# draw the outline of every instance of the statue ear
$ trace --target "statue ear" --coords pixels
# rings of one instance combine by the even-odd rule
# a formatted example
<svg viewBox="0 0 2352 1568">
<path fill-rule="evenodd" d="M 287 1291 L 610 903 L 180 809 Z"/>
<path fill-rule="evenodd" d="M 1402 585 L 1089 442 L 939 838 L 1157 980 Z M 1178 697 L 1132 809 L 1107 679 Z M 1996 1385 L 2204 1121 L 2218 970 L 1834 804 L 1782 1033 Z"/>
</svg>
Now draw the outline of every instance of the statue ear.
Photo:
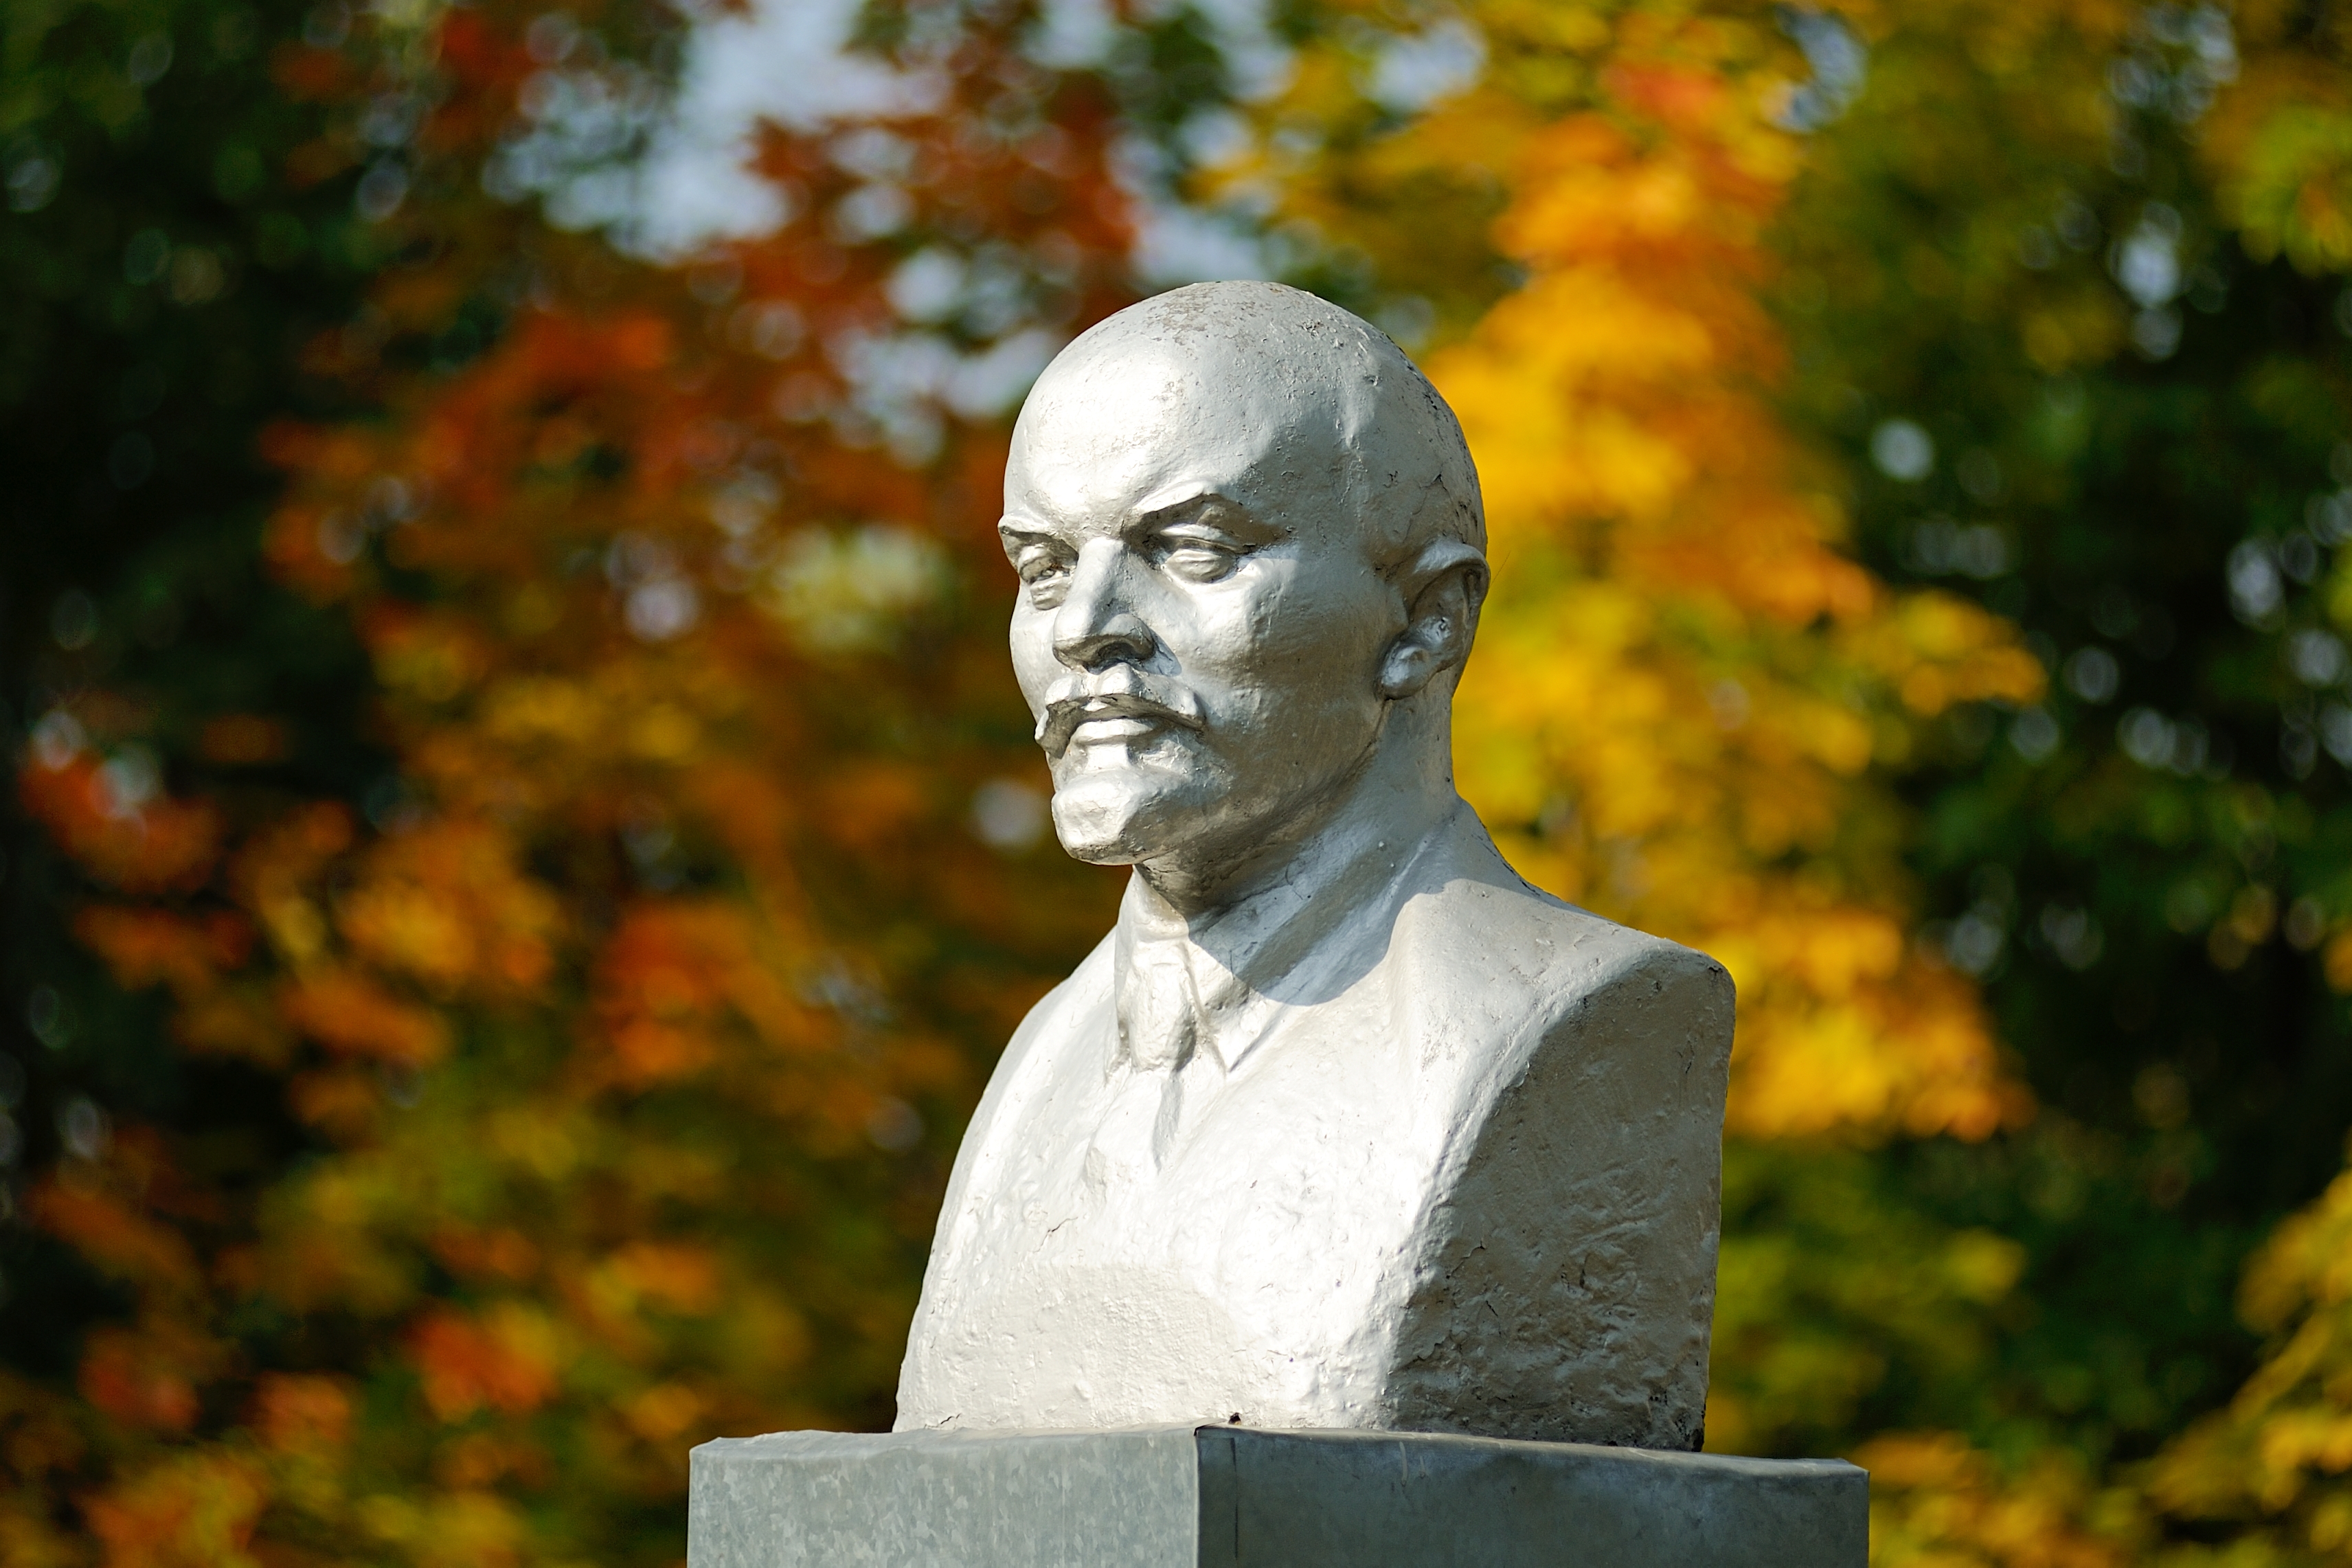
<svg viewBox="0 0 2352 1568">
<path fill-rule="evenodd" d="M 1383 656 L 1380 675 L 1381 692 L 1392 700 L 1415 695 L 1445 671 L 1458 668 L 1467 657 L 1490 577 L 1484 554 L 1465 541 L 1444 538 L 1427 546 L 1407 564 L 1390 574 L 1406 606 L 1407 622 Z"/>
</svg>

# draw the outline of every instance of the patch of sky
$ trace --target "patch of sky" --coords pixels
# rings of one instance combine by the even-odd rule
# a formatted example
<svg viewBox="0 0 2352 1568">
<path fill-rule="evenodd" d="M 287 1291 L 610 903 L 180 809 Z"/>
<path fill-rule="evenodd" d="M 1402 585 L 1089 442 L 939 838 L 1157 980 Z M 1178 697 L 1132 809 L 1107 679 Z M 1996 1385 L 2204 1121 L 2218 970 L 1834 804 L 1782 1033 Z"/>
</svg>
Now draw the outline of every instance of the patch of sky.
<svg viewBox="0 0 2352 1568">
<path fill-rule="evenodd" d="M 1866 79 L 1867 48 L 1843 18 L 1833 13 L 1790 6 L 1780 13 L 1781 28 L 1801 50 L 1812 76 L 1792 90 L 1780 111 L 1780 122 L 1790 131 L 1810 131 L 1827 125 L 1841 116 L 1859 93 Z"/>
<path fill-rule="evenodd" d="M 1416 111 L 1468 89 L 1476 82 L 1486 65 L 1485 39 L 1465 21 L 1451 17 L 1418 33 L 1390 37 L 1377 47 L 1368 94 L 1383 106 L 1403 114 Z"/>
<path fill-rule="evenodd" d="M 1279 40 L 1270 25 L 1275 8 L 1264 0 L 1143 0 L 1136 8 L 1139 19 L 1147 23 L 1165 19 L 1188 7 L 1210 24 L 1232 89 L 1242 101 L 1256 101 L 1275 95 L 1290 83 L 1296 65 L 1295 53 Z M 1069 4 L 1073 0 L 1048 0 L 1048 6 Z"/>
<path fill-rule="evenodd" d="M 1892 418 L 1882 422 L 1873 432 L 1870 447 L 1873 462 L 1882 472 L 1899 482 L 1915 483 L 1925 478 L 1933 470 L 1936 454 L 1933 439 L 1923 426 L 1910 419 Z"/>
<path fill-rule="evenodd" d="M 632 237 L 635 246 L 655 255 L 683 255 L 714 241 L 766 235 L 793 216 L 780 190 L 749 165 L 758 128 L 765 120 L 804 131 L 846 116 L 920 110 L 937 101 L 939 81 L 846 50 L 861 0 L 761 0 L 742 9 L 709 9 L 698 15 L 689 37 L 677 102 L 653 135 L 638 174 Z"/>
<path fill-rule="evenodd" d="M 2140 307 L 2131 324 L 2131 340 L 2145 358 L 2157 361 L 2167 358 L 2178 348 L 2182 328 L 2181 317 L 2171 306 L 2185 286 L 2180 251 L 2184 226 L 2178 212 L 2165 204 L 2150 202 L 2136 225 L 2114 243 L 2109 258 L 2110 269 L 2121 287 Z"/>
<path fill-rule="evenodd" d="M 532 131 L 496 159 L 486 183 L 506 198 L 545 197 L 551 216 L 570 228 L 604 227 L 628 251 L 674 260 L 717 242 L 764 235 L 795 216 L 785 193 L 750 166 L 759 126 L 770 121 L 803 132 L 845 118 L 920 111 L 936 103 L 944 84 L 922 69 L 902 70 L 848 48 L 861 0 L 756 0 L 744 9 L 697 6 L 677 93 L 656 114 L 634 99 L 624 106 L 556 59 L 548 61 L 533 101 Z M 1176 169 L 1164 152 L 1135 139 L 1114 158 L 1114 173 L 1139 205 L 1136 269 L 1150 287 L 1207 278 L 1269 276 L 1269 266 L 1244 221 L 1202 212 L 1175 198 Z M 1272 32 L 1261 0 L 1192 0 L 1213 33 L 1234 91 L 1244 102 L 1278 92 L 1292 76 L 1294 55 Z M 1046 0 L 1029 45 L 1040 64 L 1076 68 L 1103 62 L 1116 44 L 1119 22 L 1108 0 Z M 1441 90 L 1475 40 L 1442 26 L 1410 39 L 1395 68 L 1398 91 Z M 1225 106 L 1205 104 L 1179 137 L 1181 156 L 1198 165 L 1221 161 L 1244 151 L 1248 127 Z M 846 215 L 861 236 L 891 231 L 890 179 L 875 174 L 872 197 Z M 643 142 L 640 155 L 616 162 L 611 153 L 630 136 Z"/>
</svg>

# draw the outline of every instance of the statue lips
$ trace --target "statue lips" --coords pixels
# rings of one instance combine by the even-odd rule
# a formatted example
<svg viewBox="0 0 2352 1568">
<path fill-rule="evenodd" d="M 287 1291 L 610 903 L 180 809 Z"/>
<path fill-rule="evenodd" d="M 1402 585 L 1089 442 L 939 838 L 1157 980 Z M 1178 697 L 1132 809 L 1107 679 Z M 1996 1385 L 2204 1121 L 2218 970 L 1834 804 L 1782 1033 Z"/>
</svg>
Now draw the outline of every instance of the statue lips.
<svg viewBox="0 0 2352 1568">
<path fill-rule="evenodd" d="M 1100 726 L 1110 732 L 1086 738 L 1131 739 L 1164 726 L 1203 731 L 1206 715 L 1200 699 L 1186 687 L 1119 665 L 1101 678 L 1065 677 L 1050 686 L 1034 736 L 1050 758 L 1060 759 L 1083 727 Z"/>
</svg>

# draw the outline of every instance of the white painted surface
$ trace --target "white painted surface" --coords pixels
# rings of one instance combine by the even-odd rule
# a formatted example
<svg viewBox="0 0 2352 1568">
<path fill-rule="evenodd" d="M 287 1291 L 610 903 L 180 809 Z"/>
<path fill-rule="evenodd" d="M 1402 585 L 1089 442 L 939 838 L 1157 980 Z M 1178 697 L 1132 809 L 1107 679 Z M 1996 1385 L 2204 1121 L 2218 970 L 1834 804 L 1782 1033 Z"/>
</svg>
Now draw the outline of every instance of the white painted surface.
<svg viewBox="0 0 2352 1568">
<path fill-rule="evenodd" d="M 1513 874 L 1451 782 L 1450 701 L 1487 581 L 1475 477 L 1449 410 L 1392 344 L 1344 311 L 1276 285 L 1228 283 L 1163 295 L 1097 327 L 1050 368 L 1023 413 L 1007 476 L 1006 545 L 1025 582 L 1013 622 L 1013 658 L 1055 777 L 1055 831 L 1079 858 L 1137 867 L 1115 932 L 1024 1021 L 1001 1063 L 959 1155 L 901 1378 L 899 1427 L 1106 1427 L 1234 1418 L 1256 1427 L 1391 1427 L 1676 1448 L 1696 1443 L 1704 1406 L 1732 988 L 1713 961 L 1552 900 Z"/>
</svg>

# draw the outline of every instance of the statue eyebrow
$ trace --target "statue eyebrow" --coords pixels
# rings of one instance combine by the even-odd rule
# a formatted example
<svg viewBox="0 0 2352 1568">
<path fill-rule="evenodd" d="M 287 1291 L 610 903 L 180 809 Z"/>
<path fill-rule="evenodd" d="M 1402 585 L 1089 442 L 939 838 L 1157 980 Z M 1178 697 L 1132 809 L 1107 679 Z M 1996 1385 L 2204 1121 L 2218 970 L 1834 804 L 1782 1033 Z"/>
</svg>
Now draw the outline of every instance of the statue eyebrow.
<svg viewBox="0 0 2352 1568">
<path fill-rule="evenodd" d="M 1121 532 L 1134 538 L 1160 528 L 1181 525 L 1186 519 L 1174 514 L 1213 504 L 1222 514 L 1215 523 L 1256 549 L 1289 537 L 1288 528 L 1261 518 L 1246 506 L 1199 482 L 1167 487 L 1131 508 Z M 1025 516 L 1002 516 L 996 528 L 1007 549 L 1057 546 L 1067 549 L 1072 536 L 1068 529 Z"/>
<path fill-rule="evenodd" d="M 998 529 L 1001 538 L 1018 545 L 1045 544 L 1055 542 L 1058 537 L 1051 528 L 1027 519 L 1007 517 L 1000 519 Z"/>
<path fill-rule="evenodd" d="M 1183 480 L 1164 487 L 1138 502 L 1132 509 L 1132 515 L 1139 518 L 1150 517 L 1174 509 L 1179 507 L 1211 500 L 1226 500 L 1202 480 Z"/>
<path fill-rule="evenodd" d="M 1260 518 L 1251 508 L 1200 481 L 1188 481 L 1161 489 L 1137 504 L 1131 514 L 1136 526 L 1147 527 L 1163 522 L 1171 512 L 1213 504 L 1244 527 L 1232 531 L 1264 543 L 1287 537 L 1288 529 Z"/>
</svg>

